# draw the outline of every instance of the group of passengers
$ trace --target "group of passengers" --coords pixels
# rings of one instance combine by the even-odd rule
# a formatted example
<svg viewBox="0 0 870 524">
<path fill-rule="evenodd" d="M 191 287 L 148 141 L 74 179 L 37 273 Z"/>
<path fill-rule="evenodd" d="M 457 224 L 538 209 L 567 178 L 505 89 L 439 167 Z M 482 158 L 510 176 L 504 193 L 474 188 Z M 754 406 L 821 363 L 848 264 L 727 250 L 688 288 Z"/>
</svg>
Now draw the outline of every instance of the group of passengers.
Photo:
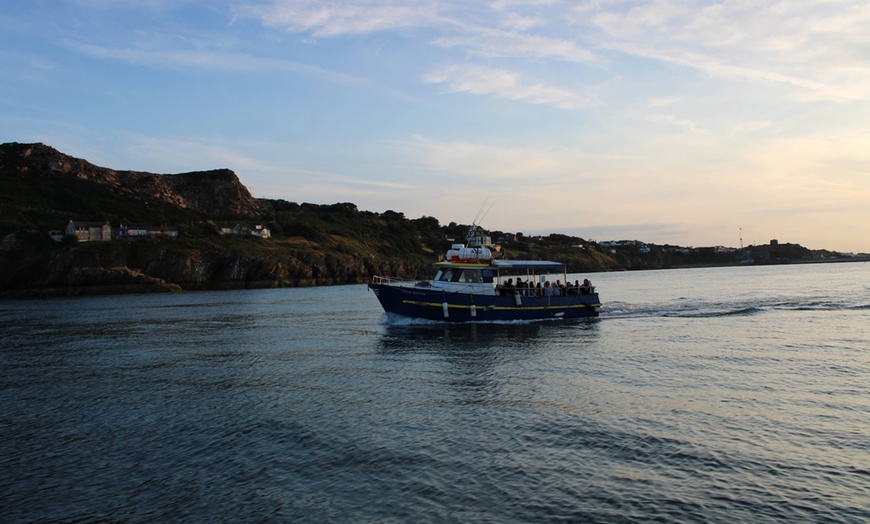
<svg viewBox="0 0 870 524">
<path fill-rule="evenodd" d="M 560 296 L 583 295 L 589 294 L 594 292 L 594 288 L 588 279 L 584 279 L 582 284 L 576 279 L 573 285 L 569 282 L 562 284 L 560 280 L 556 280 L 554 284 L 549 281 L 543 283 L 539 282 L 536 285 L 531 278 L 524 282 L 521 278 L 517 278 L 517 282 L 513 283 L 513 278 L 509 278 L 506 282 L 497 286 L 497 293 L 501 295 L 514 295 L 542 297 Z"/>
</svg>

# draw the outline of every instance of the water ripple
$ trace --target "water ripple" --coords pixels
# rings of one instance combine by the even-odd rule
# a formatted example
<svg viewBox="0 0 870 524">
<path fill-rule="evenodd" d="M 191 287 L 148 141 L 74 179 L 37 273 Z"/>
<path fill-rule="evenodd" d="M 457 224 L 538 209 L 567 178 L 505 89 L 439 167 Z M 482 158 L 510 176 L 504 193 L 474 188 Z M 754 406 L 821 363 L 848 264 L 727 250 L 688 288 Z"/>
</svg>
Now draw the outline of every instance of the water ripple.
<svg viewBox="0 0 870 524">
<path fill-rule="evenodd" d="M 363 285 L 307 290 L 274 290 L 1 302 L 0 463 L 0 503 L 4 522 L 729 522 L 870 522 L 870 443 L 870 360 L 866 289 L 853 283 L 868 280 L 863 268 L 840 264 L 835 268 L 821 266 L 606 274 L 595 277 L 606 306 L 601 318 L 578 321 L 460 325 L 396 321 L 386 318 Z"/>
</svg>

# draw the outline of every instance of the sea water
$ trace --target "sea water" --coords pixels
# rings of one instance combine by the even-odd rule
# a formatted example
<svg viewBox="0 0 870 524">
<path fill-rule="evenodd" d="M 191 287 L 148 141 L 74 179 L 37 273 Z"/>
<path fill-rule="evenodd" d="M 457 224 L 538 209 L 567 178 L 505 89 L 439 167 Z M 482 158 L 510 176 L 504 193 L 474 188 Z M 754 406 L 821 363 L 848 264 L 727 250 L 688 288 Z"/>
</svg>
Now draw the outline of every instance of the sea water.
<svg viewBox="0 0 870 524">
<path fill-rule="evenodd" d="M 0 301 L 0 520 L 6 523 L 43 522 L 870 522 L 870 264 L 854 263 L 696 269 L 575 275 L 594 280 L 605 307 L 599 319 L 452 326 L 388 317 L 365 286 Z"/>
</svg>

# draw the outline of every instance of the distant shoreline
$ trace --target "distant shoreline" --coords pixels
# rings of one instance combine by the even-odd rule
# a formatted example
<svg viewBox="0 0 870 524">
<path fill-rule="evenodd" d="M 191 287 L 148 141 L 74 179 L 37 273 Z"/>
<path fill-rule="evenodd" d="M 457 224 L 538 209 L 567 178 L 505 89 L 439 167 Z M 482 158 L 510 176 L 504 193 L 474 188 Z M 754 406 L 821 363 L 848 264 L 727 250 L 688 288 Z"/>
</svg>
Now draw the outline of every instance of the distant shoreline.
<svg viewBox="0 0 870 524">
<path fill-rule="evenodd" d="M 866 257 L 856 257 L 829 259 L 807 260 L 795 260 L 769 261 L 746 263 L 742 263 L 738 262 L 726 264 L 717 263 L 673 265 L 669 269 L 711 268 L 709 267 L 749 267 L 772 266 L 802 264 L 848 263 L 851 262 L 870 262 L 870 256 Z"/>
</svg>

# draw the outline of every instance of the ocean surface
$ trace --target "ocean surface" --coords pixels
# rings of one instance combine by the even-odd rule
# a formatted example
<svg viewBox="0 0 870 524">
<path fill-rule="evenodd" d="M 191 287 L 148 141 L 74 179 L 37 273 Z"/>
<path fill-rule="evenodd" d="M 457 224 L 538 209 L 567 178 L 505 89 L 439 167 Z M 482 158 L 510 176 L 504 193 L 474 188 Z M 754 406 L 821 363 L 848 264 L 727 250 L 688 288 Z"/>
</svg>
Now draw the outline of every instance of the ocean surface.
<svg viewBox="0 0 870 524">
<path fill-rule="evenodd" d="M 512 324 L 447 325 L 388 318 L 365 285 L 335 287 L 0 301 L 0 519 L 3 523 L 176 522 L 754 522 L 870 522 L 870 264 L 857 262 L 589 274 L 606 307 L 598 319 Z"/>
</svg>

